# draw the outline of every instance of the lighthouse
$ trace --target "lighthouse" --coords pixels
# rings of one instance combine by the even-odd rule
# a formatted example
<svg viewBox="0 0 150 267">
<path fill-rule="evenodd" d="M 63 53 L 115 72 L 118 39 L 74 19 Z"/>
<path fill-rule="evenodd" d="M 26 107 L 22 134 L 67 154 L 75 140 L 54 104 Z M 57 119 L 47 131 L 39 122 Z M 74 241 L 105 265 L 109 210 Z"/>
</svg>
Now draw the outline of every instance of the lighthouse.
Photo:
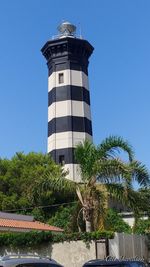
<svg viewBox="0 0 150 267">
<path fill-rule="evenodd" d="M 52 157 L 56 163 L 62 165 L 67 172 L 68 170 L 67 178 L 77 182 L 80 182 L 80 174 L 79 167 L 75 160 L 74 153 L 75 148 L 78 143 L 82 142 L 86 139 L 92 141 L 92 126 L 90 104 L 90 94 L 88 76 L 88 69 L 89 59 L 94 49 L 89 42 L 76 35 L 76 27 L 72 24 L 68 22 L 63 22 L 58 28 L 59 34 L 48 41 L 46 43 L 41 50 L 43 55 L 46 59 L 48 68 L 48 134 L 47 151 Z"/>
</svg>

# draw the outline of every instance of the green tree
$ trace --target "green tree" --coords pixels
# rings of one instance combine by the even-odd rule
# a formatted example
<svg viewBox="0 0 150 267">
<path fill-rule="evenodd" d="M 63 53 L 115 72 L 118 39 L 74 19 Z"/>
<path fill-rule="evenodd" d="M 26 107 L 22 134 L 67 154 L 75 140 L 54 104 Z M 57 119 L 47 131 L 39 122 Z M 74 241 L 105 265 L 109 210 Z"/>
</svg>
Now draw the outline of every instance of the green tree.
<svg viewBox="0 0 150 267">
<path fill-rule="evenodd" d="M 50 217 L 53 212 L 48 207 L 42 210 L 37 208 L 39 206 L 47 206 L 55 203 L 68 201 L 68 197 L 59 193 L 55 193 L 51 190 L 47 190 L 46 192 L 41 192 L 41 194 L 37 194 L 38 189 L 39 181 L 42 176 L 48 172 L 50 172 L 53 177 L 59 177 L 63 175 L 62 168 L 58 165 L 56 165 L 49 155 L 40 153 L 32 152 L 26 155 L 23 153 L 18 153 L 11 159 L 0 159 L 0 210 L 6 211 L 17 210 L 21 209 L 20 213 L 33 213 L 36 219 L 39 219 L 43 221 Z"/>
<path fill-rule="evenodd" d="M 138 194 L 139 192 L 139 201 L 140 209 L 142 213 L 143 216 L 143 211 L 150 219 L 150 188 L 141 188 L 143 189 L 139 189 Z"/>
<path fill-rule="evenodd" d="M 141 234 L 150 234 L 150 219 L 145 219 L 147 220 L 142 219 L 138 219 L 134 228 L 134 233 Z"/>
<path fill-rule="evenodd" d="M 106 230 L 115 231 L 113 232 L 118 232 L 131 233 L 132 231 L 131 227 L 125 222 L 124 222 L 122 218 L 117 212 L 118 211 L 116 211 L 112 209 L 108 209 L 106 215 L 104 223 L 105 227 Z"/>
<path fill-rule="evenodd" d="M 80 167 L 81 179 L 81 183 L 77 183 L 68 180 L 61 176 L 53 177 L 50 172 L 42 177 L 40 189 L 45 191 L 51 189 L 62 192 L 76 192 L 77 195 L 82 207 L 79 214 L 82 212 L 86 227 L 86 231 L 89 231 L 97 229 L 100 221 L 104 216 L 106 208 L 106 204 L 107 192 L 110 192 L 111 196 L 127 205 L 131 208 L 136 208 L 136 195 L 132 188 L 133 181 L 137 181 L 140 186 L 146 186 L 149 182 L 149 174 L 145 166 L 135 160 L 133 151 L 130 145 L 120 137 L 110 136 L 103 141 L 100 145 L 96 146 L 87 140 L 84 142 L 77 145 L 75 152 L 75 158 Z M 124 161 L 120 158 L 118 158 L 118 154 L 121 150 L 127 153 L 128 161 Z"/>
<path fill-rule="evenodd" d="M 60 206 L 55 213 L 50 219 L 49 221 L 48 221 L 50 225 L 53 225 L 61 228 L 68 232 L 72 231 L 75 232 L 77 231 L 77 225 L 75 219 L 77 214 L 76 214 L 78 209 L 77 204 L 72 204 L 74 205 L 67 205 L 65 208 L 64 206 Z"/>
</svg>

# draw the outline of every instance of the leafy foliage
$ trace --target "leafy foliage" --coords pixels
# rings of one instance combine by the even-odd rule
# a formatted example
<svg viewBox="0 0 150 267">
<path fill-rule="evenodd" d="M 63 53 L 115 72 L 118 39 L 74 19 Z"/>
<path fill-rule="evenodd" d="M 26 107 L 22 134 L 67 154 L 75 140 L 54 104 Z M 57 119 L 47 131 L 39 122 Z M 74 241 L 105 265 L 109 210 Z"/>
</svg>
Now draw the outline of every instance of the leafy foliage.
<svg viewBox="0 0 150 267">
<path fill-rule="evenodd" d="M 138 234 L 150 234 L 150 219 L 145 220 L 143 219 L 138 219 L 134 228 L 134 232 Z"/>
<path fill-rule="evenodd" d="M 48 222 L 51 225 L 53 225 L 61 228 L 65 230 L 66 231 L 70 231 L 72 228 L 73 231 L 76 230 L 77 232 L 77 224 L 76 220 L 72 220 L 74 219 L 74 215 L 76 215 L 77 208 L 77 204 L 75 204 L 71 206 L 63 207 L 64 206 L 59 207 L 55 214 L 52 216 Z M 75 226 L 75 229 L 73 229 L 74 228 Z"/>
<path fill-rule="evenodd" d="M 71 194 L 56 192 L 55 193 L 53 189 L 49 190 L 46 189 L 41 192 L 39 189 L 42 180 L 43 183 L 43 177 L 47 172 L 51 173 L 51 177 L 55 177 L 55 179 L 60 176 L 64 175 L 62 170 L 60 166 L 55 164 L 49 155 L 45 155 L 41 153 L 36 153 L 32 152 L 26 155 L 22 153 L 18 153 L 11 159 L 0 159 L 0 211 L 8 211 L 17 210 L 21 209 L 21 213 L 34 215 L 35 219 L 42 221 L 47 221 L 53 214 L 56 209 L 45 208 L 43 209 L 37 208 L 40 206 L 47 206 L 52 205 L 56 203 L 61 203 L 73 200 L 73 198 Z"/>
<path fill-rule="evenodd" d="M 138 193 L 139 193 L 139 201 L 140 209 L 144 211 L 148 216 L 150 219 L 150 188 L 142 188 L 144 189 L 140 189 Z"/>
<path fill-rule="evenodd" d="M 37 232 L 17 233 L 0 233 L 0 246 L 21 247 L 27 246 L 30 247 L 34 247 L 40 244 L 48 243 L 52 242 L 50 243 L 69 241 L 82 240 L 86 242 L 88 241 L 95 240 L 102 238 L 113 238 L 113 232 L 109 231 L 96 231 L 98 232 L 86 233 L 75 233 L 69 234 L 59 233 L 55 234 L 51 232 Z"/>
<path fill-rule="evenodd" d="M 132 232 L 131 228 L 127 223 L 123 221 L 122 217 L 114 210 L 112 209 L 108 209 L 105 220 L 105 228 L 106 230 L 110 230 L 115 232 L 119 232 L 130 233 Z"/>
</svg>

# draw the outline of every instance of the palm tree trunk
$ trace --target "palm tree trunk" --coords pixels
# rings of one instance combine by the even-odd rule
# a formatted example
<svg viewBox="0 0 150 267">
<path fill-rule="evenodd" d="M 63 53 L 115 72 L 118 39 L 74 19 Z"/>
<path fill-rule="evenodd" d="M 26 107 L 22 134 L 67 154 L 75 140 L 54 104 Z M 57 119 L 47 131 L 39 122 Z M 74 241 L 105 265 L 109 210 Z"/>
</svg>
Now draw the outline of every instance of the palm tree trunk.
<svg viewBox="0 0 150 267">
<path fill-rule="evenodd" d="M 86 220 L 85 222 L 86 226 L 86 232 L 91 232 L 92 231 L 92 227 L 91 222 Z"/>
<path fill-rule="evenodd" d="M 92 230 L 92 213 L 93 211 L 91 207 L 87 207 L 89 206 L 88 205 L 84 206 L 83 213 L 83 217 L 85 221 L 86 231 L 87 232 L 91 232 Z"/>
</svg>

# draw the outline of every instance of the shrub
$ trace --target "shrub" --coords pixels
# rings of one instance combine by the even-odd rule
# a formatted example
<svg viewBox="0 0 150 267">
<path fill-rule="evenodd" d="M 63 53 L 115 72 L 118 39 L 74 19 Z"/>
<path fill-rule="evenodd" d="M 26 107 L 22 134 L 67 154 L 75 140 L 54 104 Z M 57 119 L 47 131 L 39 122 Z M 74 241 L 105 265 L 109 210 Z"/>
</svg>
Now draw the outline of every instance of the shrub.
<svg viewBox="0 0 150 267">
<path fill-rule="evenodd" d="M 123 221 L 122 217 L 114 210 L 112 209 L 108 209 L 107 214 L 105 220 L 105 229 L 108 230 L 112 231 L 117 232 L 131 233 L 132 232 L 131 228 L 127 223 Z"/>
<path fill-rule="evenodd" d="M 85 233 L 87 232 L 81 233 L 72 233 L 68 234 L 62 233 L 57 233 L 57 234 L 50 232 L 38 232 L 18 233 L 0 233 L 0 246 L 20 247 L 20 246 L 24 247 L 25 246 L 31 247 L 31 248 L 36 246 L 40 244 L 40 245 L 46 243 L 54 243 L 58 242 L 71 241 L 82 240 L 86 242 L 102 238 L 113 238 L 113 232 L 109 231 L 96 231 L 98 232 Z"/>
<path fill-rule="evenodd" d="M 147 220 L 139 219 L 136 223 L 135 227 L 134 228 L 134 232 L 138 234 L 144 234 L 149 233 L 150 235 L 150 221 L 148 218 Z"/>
</svg>

